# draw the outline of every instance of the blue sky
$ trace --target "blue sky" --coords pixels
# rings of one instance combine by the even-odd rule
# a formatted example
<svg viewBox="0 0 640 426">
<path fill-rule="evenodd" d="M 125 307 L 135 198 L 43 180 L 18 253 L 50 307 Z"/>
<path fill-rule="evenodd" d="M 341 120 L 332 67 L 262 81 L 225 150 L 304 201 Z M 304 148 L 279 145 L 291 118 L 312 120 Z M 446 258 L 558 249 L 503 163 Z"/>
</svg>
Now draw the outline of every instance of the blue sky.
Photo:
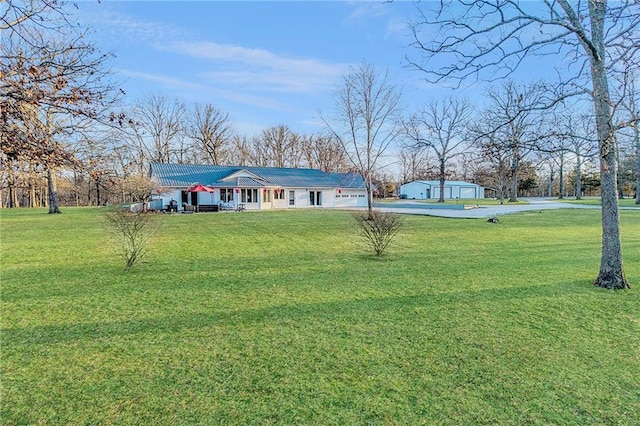
<svg viewBox="0 0 640 426">
<path fill-rule="evenodd" d="M 347 70 L 364 60 L 373 63 L 379 71 L 388 70 L 392 80 L 405 92 L 407 104 L 419 102 L 433 89 L 423 82 L 419 72 L 407 69 L 404 57 L 411 52 L 407 23 L 416 10 L 413 3 L 400 1 L 391 3 L 326 1 L 286 2 L 152 1 L 104 1 L 79 2 L 79 19 L 93 28 L 96 42 L 103 49 L 117 54 L 112 66 L 131 101 L 148 94 L 158 93 L 187 102 L 208 102 L 227 112 L 239 133 L 249 135 L 254 134 L 267 127 L 284 124 L 301 133 L 310 134 L 321 130 L 318 112 L 328 113 L 332 110 L 334 90 Z"/>
<path fill-rule="evenodd" d="M 112 64 L 118 80 L 122 81 L 130 103 L 148 94 L 160 94 L 189 103 L 210 103 L 228 113 L 238 134 L 251 136 L 268 127 L 283 124 L 304 135 L 322 131 L 319 111 L 326 115 L 332 113 L 335 89 L 350 66 L 357 67 L 363 60 L 374 64 L 380 72 L 387 70 L 391 79 L 403 93 L 409 111 L 414 110 L 432 99 L 453 93 L 439 86 L 426 83 L 421 72 L 407 68 L 405 55 L 416 55 L 407 23 L 417 15 L 414 2 L 330 1 L 126 1 L 93 0 L 79 2 L 78 19 L 95 30 L 95 40 L 101 49 L 114 52 L 116 57 Z M 477 99 L 485 85 L 477 85 L 455 91 L 454 96 Z"/>
</svg>

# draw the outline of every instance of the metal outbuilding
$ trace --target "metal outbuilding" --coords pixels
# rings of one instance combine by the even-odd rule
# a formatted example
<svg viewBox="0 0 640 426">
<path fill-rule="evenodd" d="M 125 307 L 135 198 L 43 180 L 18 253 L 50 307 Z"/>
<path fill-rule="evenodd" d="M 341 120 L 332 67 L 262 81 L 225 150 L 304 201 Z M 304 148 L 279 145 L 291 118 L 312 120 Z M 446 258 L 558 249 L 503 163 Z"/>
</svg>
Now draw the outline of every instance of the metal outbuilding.
<svg viewBox="0 0 640 426">
<path fill-rule="evenodd" d="M 440 195 L 440 180 L 418 180 L 400 185 L 399 194 L 401 198 L 412 199 L 418 200 L 422 199 L 426 200 L 439 199 Z M 484 198 L 484 187 L 477 184 L 461 181 L 445 181 L 444 190 L 444 199 L 479 199 Z"/>
</svg>

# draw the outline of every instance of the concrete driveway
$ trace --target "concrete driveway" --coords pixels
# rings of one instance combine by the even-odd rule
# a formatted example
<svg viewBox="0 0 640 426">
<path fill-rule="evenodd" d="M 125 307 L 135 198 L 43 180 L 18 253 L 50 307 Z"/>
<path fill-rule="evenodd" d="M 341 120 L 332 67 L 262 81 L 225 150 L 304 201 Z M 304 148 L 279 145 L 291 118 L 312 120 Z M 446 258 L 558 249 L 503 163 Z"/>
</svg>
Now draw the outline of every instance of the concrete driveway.
<svg viewBox="0 0 640 426">
<path fill-rule="evenodd" d="M 449 204 L 447 205 L 427 204 L 409 200 L 401 200 L 397 202 L 389 203 L 374 203 L 374 207 L 380 210 L 403 214 L 425 215 L 442 217 L 459 218 L 486 218 L 527 211 L 536 211 L 552 209 L 600 209 L 601 206 L 568 203 L 564 203 L 556 199 L 548 198 L 522 198 L 527 204 L 510 204 L 506 202 L 504 205 L 483 205 L 476 207 Z"/>
</svg>

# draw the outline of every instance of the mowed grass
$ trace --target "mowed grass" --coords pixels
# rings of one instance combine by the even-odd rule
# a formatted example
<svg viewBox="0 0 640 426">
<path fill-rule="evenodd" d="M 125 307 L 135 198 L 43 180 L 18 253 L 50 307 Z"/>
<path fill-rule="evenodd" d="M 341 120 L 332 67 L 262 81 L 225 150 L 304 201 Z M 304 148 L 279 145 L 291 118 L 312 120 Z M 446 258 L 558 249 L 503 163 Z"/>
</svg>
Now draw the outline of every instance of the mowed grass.
<svg viewBox="0 0 640 426">
<path fill-rule="evenodd" d="M 357 230 L 349 213 L 332 211 L 283 211 L 157 216 L 161 225 L 146 261 L 129 272 L 111 251 L 100 209 L 65 209 L 62 215 L 47 215 L 45 210 L 1 210 L 1 424 L 513 424 L 563 424 L 638 424 L 640 414 L 640 215 L 635 211 L 621 211 L 623 247 L 631 291 L 604 291 L 591 285 L 598 271 L 600 248 L 600 212 L 587 210 L 549 211 L 502 216 L 500 223 L 408 216 L 394 250 L 380 260 L 366 254 L 356 240 Z"/>
</svg>

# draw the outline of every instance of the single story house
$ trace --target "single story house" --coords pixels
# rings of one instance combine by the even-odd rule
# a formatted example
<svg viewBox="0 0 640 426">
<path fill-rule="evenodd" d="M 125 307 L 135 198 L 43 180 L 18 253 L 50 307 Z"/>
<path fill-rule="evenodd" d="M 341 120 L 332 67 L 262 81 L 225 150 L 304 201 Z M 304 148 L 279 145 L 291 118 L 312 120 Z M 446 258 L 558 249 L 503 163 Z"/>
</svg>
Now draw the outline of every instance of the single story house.
<svg viewBox="0 0 640 426">
<path fill-rule="evenodd" d="M 170 205 L 177 205 L 177 210 L 209 211 L 218 209 L 253 210 L 300 208 L 326 208 L 367 207 L 367 200 L 365 182 L 361 175 L 354 173 L 339 173 L 325 172 L 317 169 L 287 168 L 273 168 L 234 166 L 175 164 L 153 163 L 150 167 L 150 177 L 158 186 L 155 205 L 167 210 Z"/>
<path fill-rule="evenodd" d="M 440 180 L 418 180 L 400 185 L 399 194 L 400 198 L 415 199 L 433 199 L 438 200 L 440 197 Z M 477 184 L 461 181 L 445 181 L 444 190 L 444 199 L 479 199 L 484 198 L 484 188 Z"/>
</svg>

